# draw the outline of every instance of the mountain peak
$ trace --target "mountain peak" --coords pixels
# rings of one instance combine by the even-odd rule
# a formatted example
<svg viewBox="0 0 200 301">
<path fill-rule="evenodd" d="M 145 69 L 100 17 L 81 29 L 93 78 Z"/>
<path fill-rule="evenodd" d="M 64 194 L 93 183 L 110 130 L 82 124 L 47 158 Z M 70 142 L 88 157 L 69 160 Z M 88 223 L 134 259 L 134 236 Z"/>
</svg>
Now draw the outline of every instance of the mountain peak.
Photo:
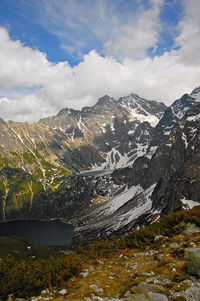
<svg viewBox="0 0 200 301">
<path fill-rule="evenodd" d="M 70 108 L 63 108 L 65 109 L 61 109 L 58 113 L 57 116 L 66 115 L 71 115 L 75 116 L 80 114 L 80 110 L 78 110 Z"/>
<path fill-rule="evenodd" d="M 198 87 L 196 87 L 191 93 L 190 95 L 193 99 L 194 97 L 196 101 L 200 101 L 200 86 Z"/>
<path fill-rule="evenodd" d="M 0 116 L 0 124 L 4 124 L 5 122 Z"/>
<path fill-rule="evenodd" d="M 107 104 L 113 101 L 115 99 L 107 95 L 104 96 L 98 99 L 97 103 L 95 104 L 97 105 L 101 105 L 99 106 L 106 104 Z"/>
<path fill-rule="evenodd" d="M 200 86 L 196 87 L 196 88 L 192 90 L 191 95 L 194 95 L 200 92 Z"/>
</svg>

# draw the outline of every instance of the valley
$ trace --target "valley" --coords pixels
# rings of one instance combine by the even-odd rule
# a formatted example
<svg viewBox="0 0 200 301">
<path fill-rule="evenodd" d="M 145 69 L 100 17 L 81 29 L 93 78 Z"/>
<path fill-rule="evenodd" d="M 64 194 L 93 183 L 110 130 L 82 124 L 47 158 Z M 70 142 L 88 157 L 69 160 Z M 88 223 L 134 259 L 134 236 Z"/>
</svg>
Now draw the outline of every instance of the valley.
<svg viewBox="0 0 200 301">
<path fill-rule="evenodd" d="M 81 111 L 70 109 L 63 109 L 55 116 L 42 119 L 37 123 L 31 124 L 0 121 L 0 140 L 1 144 L 0 153 L 0 217 L 2 221 L 14 219 L 41 219 L 62 218 L 76 227 L 72 244 L 88 243 L 96 239 L 124 233 L 135 227 L 146 225 L 158 219 L 165 214 L 183 208 L 189 208 L 199 203 L 200 199 L 199 130 L 200 103 L 199 99 L 200 89 L 196 87 L 191 94 L 185 94 L 168 108 L 162 103 L 143 99 L 134 93 L 116 100 L 107 96 L 100 98 L 94 107 L 84 107 Z"/>
</svg>

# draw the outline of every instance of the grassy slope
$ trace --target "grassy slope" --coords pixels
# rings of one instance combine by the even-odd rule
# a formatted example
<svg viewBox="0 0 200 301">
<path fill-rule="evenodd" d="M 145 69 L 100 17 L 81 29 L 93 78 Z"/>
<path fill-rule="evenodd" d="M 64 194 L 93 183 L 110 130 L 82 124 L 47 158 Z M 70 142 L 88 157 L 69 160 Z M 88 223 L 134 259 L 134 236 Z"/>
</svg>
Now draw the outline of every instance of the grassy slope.
<svg viewBox="0 0 200 301">
<path fill-rule="evenodd" d="M 57 158 L 53 158 L 50 161 L 50 158 L 43 156 L 36 150 L 32 152 L 27 152 L 22 154 L 15 152 L 13 152 L 11 157 L 4 157 L 0 156 L 0 191 L 1 215 L 5 215 L 7 212 L 11 211 L 18 210 L 23 207 L 27 207 L 30 211 L 35 196 L 39 193 L 43 191 L 54 191 L 60 189 L 62 186 L 62 179 L 73 175 L 71 171 L 65 167 L 63 165 Z"/>
</svg>

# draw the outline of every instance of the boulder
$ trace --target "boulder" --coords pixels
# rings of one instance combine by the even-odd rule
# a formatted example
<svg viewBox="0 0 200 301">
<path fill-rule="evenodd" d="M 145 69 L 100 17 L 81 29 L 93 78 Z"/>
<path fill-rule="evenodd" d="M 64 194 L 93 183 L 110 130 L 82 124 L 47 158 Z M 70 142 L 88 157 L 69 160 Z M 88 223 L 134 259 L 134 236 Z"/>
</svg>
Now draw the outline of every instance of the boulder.
<svg viewBox="0 0 200 301">
<path fill-rule="evenodd" d="M 146 294 L 137 294 L 131 295 L 126 299 L 124 300 L 129 301 L 168 301 L 167 297 L 162 294 L 158 293 L 152 293 L 150 292 Z"/>
<path fill-rule="evenodd" d="M 161 235 L 156 235 L 154 239 L 154 242 L 157 242 L 162 240 L 167 237 L 164 237 L 166 236 Z"/>
<path fill-rule="evenodd" d="M 196 233 L 200 232 L 200 228 L 195 225 L 196 224 L 191 223 L 187 223 L 184 231 L 183 232 L 187 234 Z"/>
<path fill-rule="evenodd" d="M 135 286 L 131 287 L 130 290 L 131 293 L 141 293 L 148 292 L 159 293 L 163 293 L 167 290 L 161 285 L 155 284 L 151 284 L 144 282 L 139 283 L 137 286 Z"/>
<path fill-rule="evenodd" d="M 98 287 L 96 284 L 92 284 L 91 286 L 90 284 L 90 288 L 91 288 L 93 293 L 98 294 L 102 294 L 103 293 L 103 289 Z"/>
<path fill-rule="evenodd" d="M 180 246 L 181 245 L 176 242 L 172 243 L 169 245 L 169 247 L 174 249 L 182 247 Z"/>
<path fill-rule="evenodd" d="M 200 248 L 192 248 L 190 249 L 185 249 L 185 258 L 187 271 L 188 273 L 198 277 L 199 279 L 200 277 Z"/>
<path fill-rule="evenodd" d="M 104 301 L 104 299 L 98 296 L 96 296 L 91 299 L 89 300 L 94 301 Z"/>
<path fill-rule="evenodd" d="M 79 274 L 84 278 L 85 278 L 89 275 L 89 271 L 88 270 L 84 270 Z"/>
<path fill-rule="evenodd" d="M 145 277 L 149 277 L 155 274 L 154 273 L 153 271 L 149 272 L 143 272 L 142 271 L 141 276 Z"/>
<path fill-rule="evenodd" d="M 67 290 L 65 289 L 63 289 L 59 291 L 58 294 L 62 295 L 66 295 L 67 294 Z"/>
</svg>

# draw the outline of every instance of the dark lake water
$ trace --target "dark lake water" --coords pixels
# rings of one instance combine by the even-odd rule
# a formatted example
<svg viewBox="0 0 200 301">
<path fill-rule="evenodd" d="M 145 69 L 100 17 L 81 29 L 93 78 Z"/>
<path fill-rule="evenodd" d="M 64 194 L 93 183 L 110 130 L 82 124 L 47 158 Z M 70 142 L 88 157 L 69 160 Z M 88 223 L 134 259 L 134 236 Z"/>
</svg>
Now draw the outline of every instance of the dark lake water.
<svg viewBox="0 0 200 301">
<path fill-rule="evenodd" d="M 13 220 L 15 221 L 1 222 L 0 225 L 0 236 L 19 236 L 39 243 L 43 245 L 62 245 L 70 243 L 72 239 L 74 230 L 74 226 L 61 221 L 61 220 L 42 221 L 36 220 Z"/>
<path fill-rule="evenodd" d="M 89 171 L 86 171 L 79 174 L 82 176 L 94 176 L 98 177 L 106 175 L 110 175 L 115 171 L 113 170 L 93 170 Z"/>
</svg>

